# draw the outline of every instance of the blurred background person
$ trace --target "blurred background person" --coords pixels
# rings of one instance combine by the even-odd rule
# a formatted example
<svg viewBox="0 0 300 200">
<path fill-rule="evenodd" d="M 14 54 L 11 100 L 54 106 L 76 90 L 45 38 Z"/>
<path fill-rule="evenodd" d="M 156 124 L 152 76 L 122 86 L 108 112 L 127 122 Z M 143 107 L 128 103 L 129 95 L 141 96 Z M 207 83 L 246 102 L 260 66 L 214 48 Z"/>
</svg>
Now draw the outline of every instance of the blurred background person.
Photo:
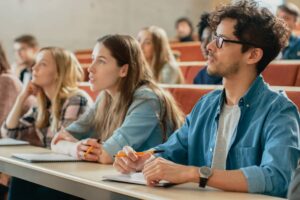
<svg viewBox="0 0 300 200">
<path fill-rule="evenodd" d="M 39 49 L 37 40 L 34 36 L 30 35 L 21 35 L 14 40 L 14 44 L 13 46 L 15 53 L 15 59 L 16 59 L 13 67 L 14 71 L 15 74 L 20 77 L 21 82 L 25 85 L 31 80 L 32 76 L 32 67 L 34 66 L 35 62 L 35 58 L 37 53 Z"/>
<path fill-rule="evenodd" d="M 297 20 L 300 14 L 300 11 L 298 7 L 294 4 L 289 2 L 290 3 L 286 3 L 279 6 L 277 12 L 277 17 L 278 17 L 284 20 L 289 29 L 290 33 L 290 35 L 287 46 L 282 50 L 281 55 L 281 59 L 300 59 L 300 38 L 296 36 L 293 32 L 295 29 L 297 24 Z"/>
<path fill-rule="evenodd" d="M 211 40 L 214 34 L 212 31 L 212 30 L 209 25 L 209 13 L 205 12 L 200 17 L 200 21 L 198 25 L 198 34 L 199 40 L 201 43 L 200 48 L 201 46 L 201 51 L 204 58 L 207 59 L 208 55 L 208 51 L 206 47 Z M 202 69 L 201 69 L 195 77 L 193 83 L 196 84 L 222 84 L 222 78 L 218 76 L 213 76 L 208 74 L 207 71 L 207 66 L 206 66 Z"/>
<path fill-rule="evenodd" d="M 152 70 L 155 79 L 160 83 L 174 84 L 178 84 L 183 83 L 184 79 L 182 74 L 170 47 L 167 35 L 165 31 L 161 28 L 156 26 L 151 26 L 142 29 L 138 34 L 137 38 L 141 46 L 144 55 L 148 63 Z"/>
<path fill-rule="evenodd" d="M 191 20 L 186 17 L 181 17 L 183 18 L 179 18 L 175 23 L 176 35 L 176 37 L 173 42 L 186 42 L 195 41 L 197 40 L 197 36 L 194 36 L 193 31 L 194 33 L 194 28 L 192 23 Z"/>
</svg>

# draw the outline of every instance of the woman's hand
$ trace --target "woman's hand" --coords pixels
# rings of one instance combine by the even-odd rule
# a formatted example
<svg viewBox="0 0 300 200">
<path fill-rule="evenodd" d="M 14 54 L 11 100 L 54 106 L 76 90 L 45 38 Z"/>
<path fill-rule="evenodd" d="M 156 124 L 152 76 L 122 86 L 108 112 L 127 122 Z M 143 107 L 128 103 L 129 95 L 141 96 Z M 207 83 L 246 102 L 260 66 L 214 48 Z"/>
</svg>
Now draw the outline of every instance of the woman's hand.
<svg viewBox="0 0 300 200">
<path fill-rule="evenodd" d="M 54 138 L 53 138 L 51 143 L 55 145 L 60 141 L 64 141 L 62 140 L 73 142 L 77 142 L 78 140 L 72 136 L 69 132 L 64 129 L 64 127 L 61 127 L 61 130 L 56 134 Z"/>
<path fill-rule="evenodd" d="M 123 153 L 127 154 L 126 155 L 125 157 L 116 157 L 114 162 L 113 164 L 114 168 L 120 172 L 125 174 L 133 172 L 140 171 L 143 169 L 145 164 L 154 158 L 155 157 L 150 154 L 146 154 L 142 156 L 138 156 L 134 153 L 137 153 L 129 146 L 125 146 L 122 151 L 119 151 L 118 154 Z"/>
<path fill-rule="evenodd" d="M 36 85 L 31 81 L 29 82 L 28 83 L 25 87 L 24 87 L 19 95 L 19 98 L 23 101 L 24 101 L 31 95 L 32 95 L 36 96 L 41 89 L 40 87 Z"/>
<path fill-rule="evenodd" d="M 82 140 L 82 141 L 78 143 L 77 148 L 77 157 L 83 160 L 95 162 L 99 162 L 100 161 L 100 157 L 102 153 L 102 145 L 98 143 L 97 139 L 93 139 L 89 138 L 89 139 Z"/>
</svg>

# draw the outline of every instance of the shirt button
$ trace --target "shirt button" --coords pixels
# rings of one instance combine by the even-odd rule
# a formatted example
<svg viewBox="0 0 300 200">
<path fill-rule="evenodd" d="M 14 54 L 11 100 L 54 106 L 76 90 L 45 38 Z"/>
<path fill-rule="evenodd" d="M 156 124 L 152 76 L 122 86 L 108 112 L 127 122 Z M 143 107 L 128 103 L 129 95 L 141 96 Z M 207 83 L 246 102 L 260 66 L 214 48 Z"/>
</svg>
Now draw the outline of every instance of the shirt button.
<svg viewBox="0 0 300 200">
<path fill-rule="evenodd" d="M 246 103 L 246 107 L 249 107 L 251 105 L 247 104 Z"/>
<path fill-rule="evenodd" d="M 208 150 L 211 152 L 214 150 L 211 148 Z"/>
</svg>

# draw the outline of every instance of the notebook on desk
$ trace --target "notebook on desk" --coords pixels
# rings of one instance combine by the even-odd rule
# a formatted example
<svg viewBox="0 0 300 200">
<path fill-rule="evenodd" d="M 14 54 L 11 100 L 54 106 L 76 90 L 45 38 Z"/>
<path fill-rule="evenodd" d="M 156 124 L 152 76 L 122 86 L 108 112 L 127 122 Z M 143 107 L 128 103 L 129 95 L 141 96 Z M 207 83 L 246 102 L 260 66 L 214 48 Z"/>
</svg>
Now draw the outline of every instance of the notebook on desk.
<svg viewBox="0 0 300 200">
<path fill-rule="evenodd" d="M 18 153 L 12 154 L 12 157 L 20 159 L 25 161 L 34 163 L 35 162 L 73 162 L 82 161 L 82 160 L 72 157 L 68 155 L 62 154 L 52 153 L 52 152 L 50 153 Z"/>
<path fill-rule="evenodd" d="M 20 140 L 18 140 L 10 138 L 4 138 L 0 139 L 0 146 L 8 146 L 23 145 L 29 145 L 29 142 Z"/>
<path fill-rule="evenodd" d="M 147 182 L 146 181 L 144 177 L 143 173 L 132 173 L 130 174 L 126 174 L 110 175 L 102 176 L 103 180 L 108 181 L 112 181 L 128 183 L 136 184 L 141 185 L 146 185 Z M 166 187 L 174 185 L 175 184 L 170 183 L 170 182 L 162 180 L 158 184 L 154 185 L 157 186 Z"/>
</svg>

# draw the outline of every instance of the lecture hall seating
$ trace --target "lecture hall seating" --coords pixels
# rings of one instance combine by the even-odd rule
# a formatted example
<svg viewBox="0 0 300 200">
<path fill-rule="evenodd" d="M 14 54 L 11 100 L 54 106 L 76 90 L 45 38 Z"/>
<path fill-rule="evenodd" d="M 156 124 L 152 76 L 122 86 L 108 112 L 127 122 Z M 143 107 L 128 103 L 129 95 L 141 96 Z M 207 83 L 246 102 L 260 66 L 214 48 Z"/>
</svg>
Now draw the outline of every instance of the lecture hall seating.
<svg viewBox="0 0 300 200">
<path fill-rule="evenodd" d="M 183 111 L 186 114 L 190 113 L 190 112 L 199 99 L 204 95 L 216 89 L 222 89 L 223 87 L 222 85 L 216 86 L 218 85 L 187 85 L 165 84 L 161 84 L 160 86 L 169 91 L 173 96 L 177 102 L 179 106 Z M 300 87 L 283 87 L 273 86 L 272 88 L 275 90 L 282 90 L 286 91 L 287 96 L 291 99 L 298 108 L 299 111 L 300 105 Z M 91 91 L 88 83 L 82 83 L 84 82 L 80 83 L 80 88 L 84 90 L 91 96 L 94 101 L 97 97 L 97 93 Z"/>
<path fill-rule="evenodd" d="M 298 60 L 281 60 L 279 61 L 275 61 L 269 64 L 269 65 L 264 71 L 262 74 L 266 82 L 273 86 L 300 86 L 300 61 Z M 185 79 L 185 83 L 188 84 L 192 84 L 195 77 L 200 70 L 205 66 L 205 62 L 184 62 L 180 63 L 180 68 L 182 72 Z"/>
<path fill-rule="evenodd" d="M 202 54 L 200 46 L 200 42 L 186 42 L 182 43 L 171 43 L 170 45 L 172 50 L 178 52 L 180 52 L 179 59 L 181 62 L 192 61 L 203 61 L 205 60 Z"/>
</svg>

